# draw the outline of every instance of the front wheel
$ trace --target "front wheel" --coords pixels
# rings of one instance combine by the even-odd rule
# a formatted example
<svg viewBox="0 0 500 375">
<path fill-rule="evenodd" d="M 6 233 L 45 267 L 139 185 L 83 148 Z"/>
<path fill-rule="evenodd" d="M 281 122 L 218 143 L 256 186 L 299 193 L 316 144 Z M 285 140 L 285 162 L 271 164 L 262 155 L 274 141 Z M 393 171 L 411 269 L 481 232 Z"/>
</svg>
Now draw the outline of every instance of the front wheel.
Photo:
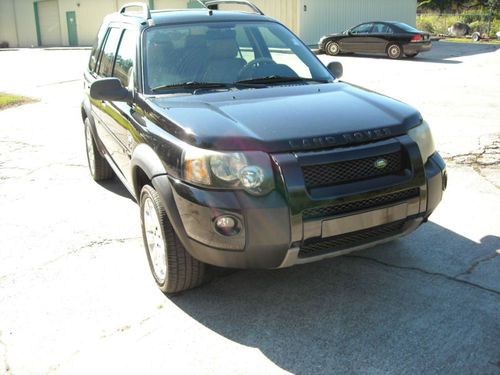
<svg viewBox="0 0 500 375">
<path fill-rule="evenodd" d="M 400 46 L 398 44 L 394 43 L 392 44 L 390 44 L 387 48 L 387 54 L 389 58 L 393 59 L 397 59 L 401 58 L 402 54 L 402 50 Z"/>
<path fill-rule="evenodd" d="M 175 232 L 170 222 L 157 192 L 150 185 L 145 185 L 142 189 L 140 196 L 140 214 L 143 239 L 146 250 L 146 254 L 151 271 L 158 286 L 165 293 L 174 293 L 193 288 L 203 283 L 205 279 L 206 269 L 206 265 L 194 258 L 186 251 Z"/>
<path fill-rule="evenodd" d="M 327 43 L 325 47 L 325 51 L 328 55 L 333 56 L 338 55 L 340 52 L 340 47 L 338 43 L 336 42 L 331 41 Z"/>
</svg>

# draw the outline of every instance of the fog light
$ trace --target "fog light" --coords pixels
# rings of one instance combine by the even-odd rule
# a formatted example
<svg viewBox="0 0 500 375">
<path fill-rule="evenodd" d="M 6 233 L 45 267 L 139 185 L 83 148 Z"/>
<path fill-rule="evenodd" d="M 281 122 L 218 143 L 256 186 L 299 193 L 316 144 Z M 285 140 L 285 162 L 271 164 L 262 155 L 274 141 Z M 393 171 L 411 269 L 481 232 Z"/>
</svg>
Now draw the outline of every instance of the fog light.
<svg viewBox="0 0 500 375">
<path fill-rule="evenodd" d="M 221 234 L 227 236 L 231 236 L 237 234 L 239 231 L 237 218 L 236 220 L 233 216 L 224 215 L 215 219 L 215 229 Z"/>
</svg>

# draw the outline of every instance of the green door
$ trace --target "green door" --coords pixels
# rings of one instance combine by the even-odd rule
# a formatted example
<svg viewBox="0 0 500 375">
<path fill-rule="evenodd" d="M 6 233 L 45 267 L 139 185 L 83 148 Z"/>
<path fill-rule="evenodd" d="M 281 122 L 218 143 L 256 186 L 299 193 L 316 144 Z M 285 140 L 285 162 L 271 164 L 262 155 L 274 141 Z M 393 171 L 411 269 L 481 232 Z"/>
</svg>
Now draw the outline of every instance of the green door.
<svg viewBox="0 0 500 375">
<path fill-rule="evenodd" d="M 67 11 L 66 14 L 68 33 L 68 37 L 69 45 L 72 46 L 77 46 L 78 44 L 77 30 L 76 19 L 76 15 L 75 11 Z"/>
</svg>

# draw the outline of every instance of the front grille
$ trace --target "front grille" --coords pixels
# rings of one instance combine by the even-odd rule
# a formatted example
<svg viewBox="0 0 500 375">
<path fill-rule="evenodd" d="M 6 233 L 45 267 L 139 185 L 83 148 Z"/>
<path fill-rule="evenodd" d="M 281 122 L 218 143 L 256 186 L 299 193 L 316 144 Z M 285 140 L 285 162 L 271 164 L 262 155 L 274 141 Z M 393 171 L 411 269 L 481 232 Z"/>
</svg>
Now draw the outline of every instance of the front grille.
<svg viewBox="0 0 500 375">
<path fill-rule="evenodd" d="M 401 151 L 393 153 L 371 157 L 360 159 L 337 162 L 326 164 L 307 166 L 302 167 L 306 187 L 309 189 L 319 187 L 329 186 L 339 184 L 356 181 L 393 174 L 401 172 L 403 164 Z M 386 159 L 387 165 L 383 168 L 378 168 L 374 165 L 378 159 Z"/>
<path fill-rule="evenodd" d="M 383 195 L 368 199 L 356 201 L 348 203 L 325 207 L 314 208 L 303 211 L 303 220 L 322 218 L 338 215 L 385 205 L 398 202 L 419 196 L 419 188 L 414 188 L 412 189 L 406 190 L 387 195 Z"/>
<path fill-rule="evenodd" d="M 399 234 L 403 229 L 405 222 L 404 220 L 395 222 L 374 227 L 354 232 L 331 237 L 324 239 L 310 241 L 306 241 L 300 248 L 299 255 L 300 258 L 304 258 L 321 255 L 338 251 L 357 246 Z"/>
</svg>

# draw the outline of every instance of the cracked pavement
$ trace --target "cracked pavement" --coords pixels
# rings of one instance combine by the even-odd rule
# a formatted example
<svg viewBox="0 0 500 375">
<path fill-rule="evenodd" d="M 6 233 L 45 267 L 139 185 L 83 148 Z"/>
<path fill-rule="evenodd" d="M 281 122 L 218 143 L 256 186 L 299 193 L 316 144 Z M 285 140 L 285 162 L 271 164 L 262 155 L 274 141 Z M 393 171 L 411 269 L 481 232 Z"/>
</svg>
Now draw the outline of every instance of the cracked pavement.
<svg viewBox="0 0 500 375">
<path fill-rule="evenodd" d="M 391 61 L 376 57 L 343 56 L 335 58 L 320 56 L 323 61 L 340 60 L 345 66 L 345 80 L 396 97 L 420 109 L 433 128 L 436 142 L 449 166 L 449 186 L 443 201 L 429 221 L 416 232 L 390 244 L 317 263 L 273 271 L 239 271 L 225 273 L 206 286 L 168 299 L 158 291 L 151 277 L 143 249 L 137 206 L 117 180 L 99 185 L 92 181 L 87 170 L 79 108 L 81 84 L 79 80 L 89 52 L 80 50 L 57 51 L 31 50 L 0 52 L 0 90 L 37 97 L 40 101 L 0 112 L 0 374 L 181 373 L 233 374 L 278 373 L 324 374 L 339 373 L 450 374 L 500 374 L 500 223 L 499 166 L 500 103 L 498 99 L 500 51 L 494 46 L 436 43 L 433 51 L 414 60 Z"/>
</svg>

